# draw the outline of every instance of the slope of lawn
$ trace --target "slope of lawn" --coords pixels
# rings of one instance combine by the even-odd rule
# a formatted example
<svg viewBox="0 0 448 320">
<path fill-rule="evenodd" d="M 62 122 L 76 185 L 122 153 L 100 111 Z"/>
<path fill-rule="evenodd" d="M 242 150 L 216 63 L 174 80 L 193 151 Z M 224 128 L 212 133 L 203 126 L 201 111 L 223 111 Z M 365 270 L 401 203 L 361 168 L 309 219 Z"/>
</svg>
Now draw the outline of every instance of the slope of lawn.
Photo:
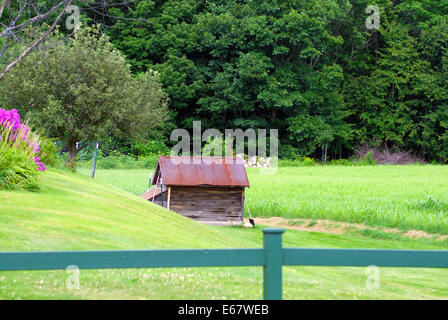
<svg viewBox="0 0 448 320">
<path fill-rule="evenodd" d="M 28 192 L 0 192 L 0 245 L 2 251 L 21 250 L 57 250 L 68 248 L 73 250 L 98 249 L 116 249 L 120 248 L 141 249 L 185 246 L 196 247 L 207 245 L 215 247 L 238 244 L 230 239 L 225 239 L 216 231 L 171 212 L 112 186 L 106 186 L 94 183 L 90 179 L 64 172 L 51 171 L 44 174 L 42 191 L 34 193 Z"/>
<path fill-rule="evenodd" d="M 149 179 L 152 175 L 154 170 L 152 169 L 96 169 L 95 181 L 115 186 L 123 190 L 127 191 L 136 195 L 140 195 L 146 192 L 149 187 Z M 81 175 L 89 177 L 91 176 L 91 169 L 82 167 L 78 169 L 78 170 Z"/>
<path fill-rule="evenodd" d="M 217 247 L 260 247 L 262 243 L 262 226 L 252 229 L 211 227 L 199 224 L 146 202 L 132 194 L 100 181 L 65 172 L 49 171 L 42 176 L 42 191 L 37 193 L 0 191 L 0 251 L 76 250 Z M 65 285 L 71 274 L 64 271 L 36 271 L 0 272 L 0 299 L 172 299 L 258 299 L 262 297 L 262 267 L 245 268 L 191 268 L 108 270 L 80 270 L 80 289 L 68 289 Z M 381 268 L 379 290 L 368 290 L 365 285 L 367 277 L 365 268 L 284 267 L 284 298 L 289 299 L 394 299 L 413 298 L 417 299 L 448 298 L 447 270 L 435 269 L 403 269 Z M 445 247 L 436 241 L 404 239 L 373 239 L 350 234 L 338 235 L 287 230 L 284 237 L 284 245 L 291 247 L 396 248 L 441 250 Z M 129 184 L 130 177 L 123 184 Z"/>
</svg>

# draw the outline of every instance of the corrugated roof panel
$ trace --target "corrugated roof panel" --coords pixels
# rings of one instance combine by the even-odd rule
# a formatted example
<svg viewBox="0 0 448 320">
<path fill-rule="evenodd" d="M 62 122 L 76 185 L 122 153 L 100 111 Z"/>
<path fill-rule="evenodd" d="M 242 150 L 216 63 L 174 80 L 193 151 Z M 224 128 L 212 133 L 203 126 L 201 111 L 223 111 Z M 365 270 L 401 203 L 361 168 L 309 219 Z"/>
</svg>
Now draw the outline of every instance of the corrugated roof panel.
<svg viewBox="0 0 448 320">
<path fill-rule="evenodd" d="M 150 189 L 142 195 L 141 196 L 143 199 L 148 200 L 152 200 L 152 198 L 157 196 L 161 194 L 161 189 L 157 188 L 158 189 L 154 188 Z"/>
<path fill-rule="evenodd" d="M 164 185 L 172 185 L 195 186 L 203 185 L 220 186 L 230 186 L 249 187 L 249 183 L 243 161 L 241 159 L 220 157 L 177 157 L 161 156 L 159 158 L 152 184 L 156 184 L 158 177 L 158 173 L 161 171 Z"/>
</svg>

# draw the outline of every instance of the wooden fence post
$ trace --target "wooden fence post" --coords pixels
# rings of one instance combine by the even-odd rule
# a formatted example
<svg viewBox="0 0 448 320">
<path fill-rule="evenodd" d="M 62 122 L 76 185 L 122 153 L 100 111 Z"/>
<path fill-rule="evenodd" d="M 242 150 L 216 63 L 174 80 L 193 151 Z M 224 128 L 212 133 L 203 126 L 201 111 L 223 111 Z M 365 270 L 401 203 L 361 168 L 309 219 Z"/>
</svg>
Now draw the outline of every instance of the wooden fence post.
<svg viewBox="0 0 448 320">
<path fill-rule="evenodd" d="M 263 289 L 263 295 L 265 300 L 282 300 L 282 272 L 283 258 L 282 235 L 285 231 L 284 229 L 272 228 L 265 228 L 263 231 L 263 243 L 265 259 L 264 269 L 263 278 L 264 278 Z"/>
</svg>

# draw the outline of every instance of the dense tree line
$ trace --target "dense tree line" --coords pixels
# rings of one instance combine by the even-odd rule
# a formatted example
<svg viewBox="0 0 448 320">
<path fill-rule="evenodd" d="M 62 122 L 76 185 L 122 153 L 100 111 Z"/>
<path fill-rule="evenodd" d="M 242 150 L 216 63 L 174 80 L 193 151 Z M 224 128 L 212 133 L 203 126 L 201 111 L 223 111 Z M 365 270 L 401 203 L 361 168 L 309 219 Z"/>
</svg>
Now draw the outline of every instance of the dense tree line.
<svg viewBox="0 0 448 320">
<path fill-rule="evenodd" d="M 136 74 L 152 68 L 160 72 L 162 82 L 171 100 L 170 107 L 176 126 L 190 128 L 193 120 L 204 120 L 204 125 L 217 128 L 279 128 L 283 154 L 319 155 L 322 146 L 327 146 L 331 157 L 349 156 L 354 148 L 363 142 L 411 151 L 424 157 L 444 162 L 448 161 L 448 99 L 446 70 L 448 66 L 448 2 L 426 0 L 404 1 L 379 0 L 375 3 L 380 9 L 380 29 L 366 29 L 367 8 L 372 2 L 368 0 L 315 0 L 309 1 L 273 0 L 177 0 L 161 1 L 139 0 L 130 6 L 108 9 L 109 16 L 122 17 L 105 20 L 106 30 L 116 47 L 123 51 Z"/>
<path fill-rule="evenodd" d="M 135 0 L 73 0 L 73 4 L 81 8 L 83 24 L 99 23 L 117 48 L 124 54 L 134 73 L 138 74 L 151 70 L 158 71 L 165 91 L 169 94 L 171 119 L 166 128 L 191 128 L 193 120 L 203 120 L 202 128 L 278 128 L 281 140 L 280 151 L 283 156 L 311 155 L 317 158 L 325 147 L 330 158 L 348 157 L 353 154 L 353 149 L 367 142 L 374 146 L 386 146 L 390 149 L 408 150 L 429 160 L 448 162 L 448 99 L 446 70 L 448 66 L 448 2 L 425 0 L 379 0 L 374 3 L 380 10 L 379 29 L 367 29 L 366 20 L 371 13 L 365 11 L 373 3 L 369 0 L 171 0 L 164 1 Z"/>
</svg>

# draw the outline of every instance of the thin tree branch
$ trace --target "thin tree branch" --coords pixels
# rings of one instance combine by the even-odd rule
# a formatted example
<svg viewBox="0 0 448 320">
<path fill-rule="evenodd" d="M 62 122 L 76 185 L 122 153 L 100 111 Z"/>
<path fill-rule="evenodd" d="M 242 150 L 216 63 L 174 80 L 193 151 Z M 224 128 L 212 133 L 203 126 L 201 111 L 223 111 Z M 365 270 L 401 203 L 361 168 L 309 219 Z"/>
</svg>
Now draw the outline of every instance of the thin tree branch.
<svg viewBox="0 0 448 320">
<path fill-rule="evenodd" d="M 2 0 L 0 7 L 0 18 L 1 18 L 3 11 L 5 7 L 6 3 L 7 0 Z"/>
<path fill-rule="evenodd" d="M 0 37 L 4 36 L 10 32 L 17 30 L 19 30 L 29 25 L 38 21 L 46 18 L 60 7 L 68 2 L 71 3 L 72 0 L 63 0 L 56 5 L 51 8 L 50 10 L 43 14 L 34 17 L 28 20 L 21 24 L 15 26 L 11 26 L 7 28 L 1 33 L 0 32 Z M 67 4 L 66 7 L 68 6 Z"/>
<path fill-rule="evenodd" d="M 2 57 L 4 53 L 9 46 L 9 43 L 13 36 L 12 32 L 11 34 L 9 34 L 3 47 L 1 51 L 0 52 L 0 57 Z"/>
<path fill-rule="evenodd" d="M 0 52 L 0 57 L 2 57 L 4 53 L 9 46 L 10 40 L 15 36 L 13 32 L 10 32 L 7 36 L 6 42 L 5 43 L 1 51 Z M 10 17 L 10 26 L 14 26 L 20 18 L 22 15 L 27 5 L 26 4 L 22 7 L 21 7 L 19 12 L 16 18 L 14 20 L 11 15 Z M 1 18 L 1 13 L 0 16 Z M 7 0 L 3 0 L 5 1 Z"/>
<path fill-rule="evenodd" d="M 131 21 L 148 22 L 148 20 L 143 18 L 130 18 L 118 16 L 113 16 L 106 13 L 101 12 L 95 9 L 96 8 L 100 7 L 99 6 L 93 7 L 95 6 L 90 6 L 86 8 L 86 10 L 90 10 L 99 15 L 105 17 L 113 19 L 123 20 L 127 21 Z M 127 2 L 120 5 L 124 5 L 129 8 L 128 4 L 133 3 L 131 2 Z M 80 0 L 86 4 L 88 4 L 88 2 L 84 0 Z M 108 5 L 109 7 L 115 5 L 117 4 L 110 4 Z M 106 4 L 103 4 L 104 9 L 105 8 L 107 7 Z"/>
<path fill-rule="evenodd" d="M 0 75 L 0 80 L 4 77 L 9 70 L 22 60 L 44 40 L 55 28 L 58 22 L 66 10 L 64 8 L 59 14 L 54 22 L 48 30 L 38 39 L 28 48 L 16 59 L 7 66 Z M 72 0 L 66 0 L 62 2 L 67 2 L 66 7 L 70 6 Z"/>
</svg>

